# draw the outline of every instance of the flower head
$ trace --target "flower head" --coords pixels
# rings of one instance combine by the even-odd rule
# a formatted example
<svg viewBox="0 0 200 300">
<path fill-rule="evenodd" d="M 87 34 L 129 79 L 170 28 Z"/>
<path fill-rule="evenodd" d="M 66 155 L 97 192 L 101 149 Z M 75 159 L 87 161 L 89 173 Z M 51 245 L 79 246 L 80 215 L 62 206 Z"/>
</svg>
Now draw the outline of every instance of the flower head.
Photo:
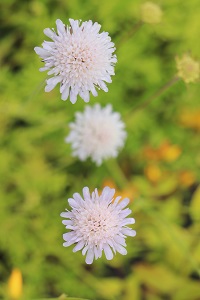
<svg viewBox="0 0 200 300">
<path fill-rule="evenodd" d="M 104 251 L 105 255 L 108 260 L 111 260 L 116 252 L 126 255 L 127 253 L 125 239 L 128 236 L 135 236 L 136 232 L 127 226 L 127 225 L 136 223 L 135 222 L 134 218 L 126 218 L 132 212 L 129 208 L 125 208 L 129 202 L 128 197 L 120 201 L 121 197 L 117 197 L 114 201 L 113 197 L 116 190 L 108 187 L 104 188 L 101 195 L 99 196 L 97 189 L 90 194 L 88 187 L 83 187 L 83 199 L 79 193 L 75 193 L 72 198 L 68 199 L 68 203 L 72 207 L 71 211 L 62 212 L 60 216 L 69 220 L 63 220 L 62 222 L 70 232 L 65 233 L 63 236 L 64 241 L 63 246 L 67 247 L 73 244 L 76 244 L 73 250 L 75 252 L 82 249 L 82 254 L 86 256 L 86 263 L 91 264 L 94 259 L 99 259 L 102 255 L 102 251 Z"/>
<path fill-rule="evenodd" d="M 199 79 L 200 71 L 200 66 L 199 62 L 194 60 L 190 55 L 185 53 L 182 57 L 183 58 L 176 57 L 177 74 L 185 83 L 189 83 L 197 81 Z"/>
<path fill-rule="evenodd" d="M 119 149 L 124 145 L 124 141 L 126 137 L 126 133 L 124 129 L 125 126 L 123 122 L 121 121 L 120 114 L 112 111 L 112 106 L 108 105 L 102 109 L 98 103 L 92 107 L 90 106 L 86 106 L 85 110 L 82 114 L 81 112 L 76 113 L 76 118 L 75 122 L 69 124 L 71 130 L 65 141 L 72 144 L 73 155 L 79 157 L 79 159 L 85 161 L 89 156 L 97 165 L 101 165 L 103 159 L 110 157 L 116 157 Z"/>
<path fill-rule="evenodd" d="M 141 20 L 145 23 L 154 24 L 159 24 L 162 18 L 162 14 L 163 14 L 161 9 L 157 4 L 150 2 L 146 2 L 142 5 L 141 10 Z"/>
<path fill-rule="evenodd" d="M 54 41 L 44 41 L 42 45 L 44 47 L 35 47 L 35 52 L 41 57 L 45 64 L 45 67 L 41 68 L 40 71 L 44 71 L 49 70 L 48 75 L 54 75 L 47 82 L 45 89 L 46 93 L 50 91 L 60 82 L 60 90 L 62 100 L 67 100 L 69 95 L 71 103 L 76 103 L 78 94 L 85 102 L 89 102 L 89 91 L 95 96 L 97 96 L 96 88 L 100 89 L 101 88 L 107 93 L 108 89 L 105 82 L 112 83 L 111 75 L 114 75 L 114 66 L 117 61 L 116 55 L 113 55 L 115 48 L 107 32 L 99 33 L 101 27 L 102 26 L 95 22 L 94 25 L 91 20 L 82 23 L 77 20 L 69 19 L 70 26 L 65 26 L 62 21 L 58 19 L 56 22 L 57 28 L 57 33 L 49 28 L 44 29 L 44 34 Z"/>
</svg>

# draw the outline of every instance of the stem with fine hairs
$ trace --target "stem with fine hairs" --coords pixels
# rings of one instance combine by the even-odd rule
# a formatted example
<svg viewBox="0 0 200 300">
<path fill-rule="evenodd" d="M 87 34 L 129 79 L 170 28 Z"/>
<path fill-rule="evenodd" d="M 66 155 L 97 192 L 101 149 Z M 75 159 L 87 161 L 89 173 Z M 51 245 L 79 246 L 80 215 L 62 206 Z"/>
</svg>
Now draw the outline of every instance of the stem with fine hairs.
<svg viewBox="0 0 200 300">
<path fill-rule="evenodd" d="M 160 96 L 173 85 L 177 82 L 178 82 L 180 78 L 176 76 L 173 78 L 162 87 L 149 98 L 145 101 L 137 106 L 133 108 L 132 112 L 134 112 L 144 108 L 150 104 L 150 103 L 158 97 Z"/>
<path fill-rule="evenodd" d="M 116 160 L 117 159 L 110 159 L 104 162 L 104 163 L 106 167 L 110 174 L 110 175 L 114 180 L 117 185 L 120 189 L 124 189 L 124 188 L 128 183 L 128 181 L 124 173 L 119 165 Z"/>
<path fill-rule="evenodd" d="M 118 47 L 125 42 L 135 34 L 136 34 L 139 29 L 144 25 L 143 21 L 140 21 L 134 25 L 128 32 L 123 35 L 122 35 L 121 39 L 117 42 L 116 43 L 116 47 Z"/>
</svg>

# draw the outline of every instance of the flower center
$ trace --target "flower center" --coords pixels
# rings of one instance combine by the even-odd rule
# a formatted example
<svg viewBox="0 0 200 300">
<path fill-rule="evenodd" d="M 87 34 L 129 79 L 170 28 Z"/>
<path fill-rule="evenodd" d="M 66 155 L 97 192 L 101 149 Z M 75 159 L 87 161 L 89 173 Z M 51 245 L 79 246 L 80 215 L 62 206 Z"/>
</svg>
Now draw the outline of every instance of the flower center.
<svg viewBox="0 0 200 300">
<path fill-rule="evenodd" d="M 57 48 L 56 61 L 55 65 L 58 65 L 63 73 L 71 71 L 78 72 L 76 71 L 86 72 L 88 67 L 93 68 L 95 54 L 91 55 L 91 49 L 90 49 L 85 41 L 81 42 L 78 44 L 72 41 L 71 40 L 71 44 L 70 41 L 66 44 L 68 45 L 61 43 Z"/>
<path fill-rule="evenodd" d="M 102 211 L 100 208 L 96 207 L 95 209 L 87 210 L 81 212 L 78 219 L 76 219 L 76 227 L 80 235 L 84 238 L 85 242 L 91 245 L 97 245 L 104 240 L 111 238 L 115 235 L 118 230 L 119 220 L 118 221 L 118 216 L 116 213 L 110 212 L 109 207 Z"/>
</svg>

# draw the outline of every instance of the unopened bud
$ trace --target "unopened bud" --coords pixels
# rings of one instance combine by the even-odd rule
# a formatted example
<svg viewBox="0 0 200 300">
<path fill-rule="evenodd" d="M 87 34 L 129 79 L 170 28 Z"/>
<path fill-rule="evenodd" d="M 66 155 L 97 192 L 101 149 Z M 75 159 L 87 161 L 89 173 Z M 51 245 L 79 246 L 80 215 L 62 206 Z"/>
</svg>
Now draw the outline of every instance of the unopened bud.
<svg viewBox="0 0 200 300">
<path fill-rule="evenodd" d="M 145 23 L 153 24 L 157 24 L 161 22 L 162 17 L 162 13 L 163 14 L 161 9 L 157 4 L 150 2 L 145 2 L 141 7 L 141 20 Z"/>
</svg>

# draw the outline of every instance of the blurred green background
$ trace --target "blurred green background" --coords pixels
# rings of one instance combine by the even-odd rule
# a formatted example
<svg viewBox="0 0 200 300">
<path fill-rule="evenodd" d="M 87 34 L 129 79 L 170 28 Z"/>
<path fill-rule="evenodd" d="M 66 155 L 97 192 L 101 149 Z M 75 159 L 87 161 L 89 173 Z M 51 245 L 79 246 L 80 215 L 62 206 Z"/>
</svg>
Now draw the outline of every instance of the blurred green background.
<svg viewBox="0 0 200 300">
<path fill-rule="evenodd" d="M 200 88 L 199 83 L 186 85 L 181 80 L 143 109 L 136 109 L 176 74 L 175 57 L 189 51 L 198 59 L 200 51 L 199 35 L 200 21 L 200 9 L 199 0 L 182 1 L 174 0 L 157 1 L 163 10 L 163 19 L 159 25 L 143 25 L 134 36 L 128 39 L 123 38 L 140 19 L 140 8 L 143 1 L 135 0 L 96 0 L 40 1 L 0 0 L 0 36 L 1 40 L 0 53 L 0 179 L 0 299 L 7 299 L 7 282 L 13 268 L 20 268 L 23 278 L 23 295 L 21 299 L 31 299 L 57 297 L 62 293 L 72 296 L 98 300 L 155 300 L 159 299 L 194 300 L 200 299 L 200 171 L 200 105 L 199 100 Z M 116 160 L 110 159 L 97 168 L 91 161 L 81 162 L 71 156 L 71 147 L 63 142 L 69 131 L 68 123 L 74 119 L 74 114 L 77 110 L 84 111 L 85 103 L 79 98 L 75 105 L 61 101 L 58 86 L 50 93 L 44 93 L 44 81 L 47 73 L 40 73 L 38 69 L 43 66 L 33 48 L 41 45 L 44 39 L 43 28 L 54 28 L 57 17 L 67 24 L 69 18 L 98 21 L 102 26 L 102 30 L 109 32 L 117 47 L 118 62 L 112 84 L 108 84 L 109 92 L 100 91 L 97 99 L 91 96 L 90 105 L 98 102 L 104 105 L 111 102 L 114 110 L 120 112 L 125 123 L 128 134 L 125 146 Z M 137 232 L 136 238 L 127 238 L 128 248 L 127 256 L 117 255 L 111 262 L 103 258 L 87 266 L 81 253 L 72 253 L 72 247 L 64 248 L 62 238 L 65 229 L 61 222 L 60 214 L 67 206 L 67 200 L 75 192 L 81 192 L 84 186 L 101 189 L 104 185 L 114 186 L 119 194 L 130 197 L 132 211 L 137 223 L 133 227 Z"/>
</svg>

